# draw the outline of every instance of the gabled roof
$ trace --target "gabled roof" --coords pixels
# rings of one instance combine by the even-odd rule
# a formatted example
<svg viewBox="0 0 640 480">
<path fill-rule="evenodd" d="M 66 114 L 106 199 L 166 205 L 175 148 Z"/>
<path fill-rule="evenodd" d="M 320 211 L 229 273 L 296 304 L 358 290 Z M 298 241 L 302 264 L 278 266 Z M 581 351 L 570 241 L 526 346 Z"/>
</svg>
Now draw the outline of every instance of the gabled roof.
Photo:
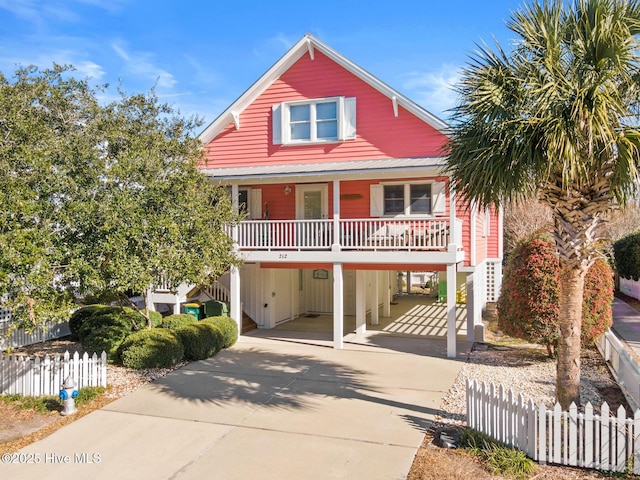
<svg viewBox="0 0 640 480">
<path fill-rule="evenodd" d="M 343 56 L 310 34 L 306 34 L 265 73 L 205 129 L 199 137 L 203 143 L 207 144 L 232 122 L 238 124 L 240 114 L 254 101 L 277 79 L 305 54 L 309 53 L 313 59 L 315 49 L 320 52 L 390 99 L 395 109 L 401 106 L 443 134 L 447 134 L 449 127 L 446 123 L 360 67 Z"/>
</svg>

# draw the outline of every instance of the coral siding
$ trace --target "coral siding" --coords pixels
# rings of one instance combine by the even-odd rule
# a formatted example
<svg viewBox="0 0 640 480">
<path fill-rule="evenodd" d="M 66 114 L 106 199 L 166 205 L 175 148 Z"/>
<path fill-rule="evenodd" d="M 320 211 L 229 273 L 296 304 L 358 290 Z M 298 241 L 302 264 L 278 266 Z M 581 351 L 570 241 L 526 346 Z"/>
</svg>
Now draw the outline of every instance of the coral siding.
<svg viewBox="0 0 640 480">
<path fill-rule="evenodd" d="M 444 135 L 399 106 L 399 117 L 394 116 L 391 100 L 319 52 L 315 52 L 315 59 L 311 61 L 308 52 L 278 79 L 256 100 L 240 114 L 240 127 L 237 131 L 232 123 L 206 146 L 206 166 L 210 168 L 234 166 L 251 166 L 292 163 L 312 163 L 349 160 L 441 156 L 447 139 Z M 357 139 L 340 142 L 301 146 L 272 145 L 272 106 L 285 101 L 320 98 L 333 96 L 356 97 L 356 121 Z"/>
<path fill-rule="evenodd" d="M 499 223 L 498 214 L 495 208 L 493 206 L 491 209 L 491 216 L 490 235 L 487 241 L 487 258 L 499 258 Z"/>
</svg>

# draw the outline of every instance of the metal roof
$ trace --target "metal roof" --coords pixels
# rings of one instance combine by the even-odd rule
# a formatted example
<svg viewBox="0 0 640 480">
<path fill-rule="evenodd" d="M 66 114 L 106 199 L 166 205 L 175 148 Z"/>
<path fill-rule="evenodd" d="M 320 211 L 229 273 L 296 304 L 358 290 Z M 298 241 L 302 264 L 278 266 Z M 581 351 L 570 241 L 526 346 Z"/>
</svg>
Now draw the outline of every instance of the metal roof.
<svg viewBox="0 0 640 480">
<path fill-rule="evenodd" d="M 418 170 L 443 170 L 446 163 L 444 157 L 421 157 L 415 158 L 361 160 L 316 163 L 284 164 L 257 166 L 206 168 L 201 169 L 202 172 L 213 179 L 229 181 L 236 180 L 284 178 L 311 176 L 315 177 L 361 175 L 374 176 L 388 172 L 395 174 Z"/>
</svg>

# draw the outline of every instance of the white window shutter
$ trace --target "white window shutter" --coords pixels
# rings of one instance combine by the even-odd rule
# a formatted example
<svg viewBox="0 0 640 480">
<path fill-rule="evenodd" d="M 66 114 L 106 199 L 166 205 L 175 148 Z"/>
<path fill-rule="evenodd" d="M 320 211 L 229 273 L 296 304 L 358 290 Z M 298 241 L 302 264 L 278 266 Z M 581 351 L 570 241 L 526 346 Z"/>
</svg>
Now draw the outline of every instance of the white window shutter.
<svg viewBox="0 0 640 480">
<path fill-rule="evenodd" d="M 250 211 L 249 213 L 251 219 L 262 219 L 262 190 L 252 188 L 249 192 L 249 207 Z"/>
<path fill-rule="evenodd" d="M 384 212 L 384 189 L 382 185 L 378 184 L 370 184 L 370 217 L 379 217 L 383 216 Z"/>
<path fill-rule="evenodd" d="M 343 107 L 342 126 L 341 139 L 345 140 L 348 139 L 356 139 L 356 97 L 343 98 Z"/>
<path fill-rule="evenodd" d="M 282 132 L 282 128 L 283 108 L 282 104 L 277 104 L 272 106 L 272 141 L 274 145 L 281 144 L 283 143 Z"/>
<path fill-rule="evenodd" d="M 443 182 L 434 182 L 432 185 L 432 214 L 436 215 L 440 214 L 444 214 L 446 211 L 446 184 Z"/>
</svg>

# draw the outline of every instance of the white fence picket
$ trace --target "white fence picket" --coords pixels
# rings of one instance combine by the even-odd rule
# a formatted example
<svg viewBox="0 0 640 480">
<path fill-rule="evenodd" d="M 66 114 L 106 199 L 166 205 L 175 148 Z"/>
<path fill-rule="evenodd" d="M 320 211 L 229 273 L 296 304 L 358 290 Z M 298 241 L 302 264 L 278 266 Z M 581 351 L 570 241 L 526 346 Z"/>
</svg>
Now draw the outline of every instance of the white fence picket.
<svg viewBox="0 0 640 480">
<path fill-rule="evenodd" d="M 70 375 L 76 383 L 78 389 L 90 386 L 107 386 L 107 359 L 106 352 L 102 352 L 99 358 L 95 352 L 91 358 L 85 351 L 81 359 L 77 351 L 71 358 L 67 351 L 63 356 L 56 354 L 52 358 L 47 354 L 41 361 L 40 357 L 31 358 L 21 355 L 4 355 L 0 353 L 0 394 L 19 394 L 27 396 L 55 395 L 59 393 L 62 382 Z"/>
<path fill-rule="evenodd" d="M 613 417 L 606 401 L 602 404 L 599 415 L 595 413 L 593 407 L 589 402 L 585 407 L 584 413 L 580 413 L 576 405 L 572 404 L 568 413 L 557 404 L 550 410 L 542 403 L 538 408 L 532 400 L 525 402 L 521 394 L 515 401 L 513 390 L 506 392 L 502 386 L 490 385 L 468 380 L 467 385 L 467 425 L 500 441 L 523 451 L 531 458 L 542 464 L 551 463 L 610 471 L 623 472 L 629 467 L 634 473 L 640 473 L 640 409 L 635 412 L 633 419 L 627 419 L 624 407 L 620 406 Z"/>
</svg>

